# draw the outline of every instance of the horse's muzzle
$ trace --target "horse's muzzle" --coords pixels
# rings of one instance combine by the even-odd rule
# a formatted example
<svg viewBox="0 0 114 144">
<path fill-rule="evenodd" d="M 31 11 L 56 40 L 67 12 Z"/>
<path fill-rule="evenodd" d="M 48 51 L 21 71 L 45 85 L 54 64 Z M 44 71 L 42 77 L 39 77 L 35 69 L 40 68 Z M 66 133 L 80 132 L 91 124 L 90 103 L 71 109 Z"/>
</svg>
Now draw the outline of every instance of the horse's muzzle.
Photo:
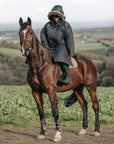
<svg viewBox="0 0 114 144">
<path fill-rule="evenodd" d="M 27 48 L 26 50 L 25 48 L 25 56 L 28 56 L 30 53 L 32 49 L 31 48 Z"/>
<path fill-rule="evenodd" d="M 22 48 L 24 47 L 21 48 L 22 56 L 25 56 L 25 50 Z"/>
</svg>

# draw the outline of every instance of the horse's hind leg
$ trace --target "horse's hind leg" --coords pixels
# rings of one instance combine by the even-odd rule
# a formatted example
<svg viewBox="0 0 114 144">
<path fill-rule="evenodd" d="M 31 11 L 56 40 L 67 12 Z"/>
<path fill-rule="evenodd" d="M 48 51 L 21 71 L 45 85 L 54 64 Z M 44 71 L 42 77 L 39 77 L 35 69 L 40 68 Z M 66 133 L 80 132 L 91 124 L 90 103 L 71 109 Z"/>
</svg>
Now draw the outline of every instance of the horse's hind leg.
<svg viewBox="0 0 114 144">
<path fill-rule="evenodd" d="M 87 89 L 91 97 L 93 105 L 93 107 L 95 114 L 95 130 L 94 134 L 95 136 L 99 136 L 100 135 L 99 130 L 100 126 L 99 119 L 99 103 L 97 99 L 97 87 L 89 86 L 87 86 Z"/>
<path fill-rule="evenodd" d="M 41 126 L 41 131 L 38 137 L 38 139 L 44 139 L 45 138 L 45 134 L 44 136 L 45 132 L 46 128 L 47 129 L 45 120 L 44 115 L 43 102 L 42 93 L 34 90 L 33 88 L 32 93 L 37 104 L 39 114 L 40 118 Z"/>
<path fill-rule="evenodd" d="M 88 127 L 88 123 L 87 112 L 87 102 L 83 95 L 83 91 L 84 85 L 81 85 L 74 90 L 74 91 L 76 95 L 78 100 L 80 103 L 81 107 L 83 111 L 83 127 L 79 133 L 81 135 L 85 135 L 86 133 L 86 128 Z"/>
</svg>

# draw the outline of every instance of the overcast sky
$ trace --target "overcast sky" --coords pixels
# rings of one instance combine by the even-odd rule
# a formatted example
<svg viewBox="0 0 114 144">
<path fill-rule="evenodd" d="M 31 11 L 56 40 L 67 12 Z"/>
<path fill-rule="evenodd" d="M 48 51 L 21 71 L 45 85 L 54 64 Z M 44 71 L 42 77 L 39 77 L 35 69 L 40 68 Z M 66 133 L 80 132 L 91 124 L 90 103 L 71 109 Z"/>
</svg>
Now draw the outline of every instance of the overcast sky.
<svg viewBox="0 0 114 144">
<path fill-rule="evenodd" d="M 100 21 L 114 21 L 114 0 L 0 0 L 0 23 L 17 23 L 19 19 L 19 17 L 23 17 L 24 21 L 29 15 L 34 23 L 37 22 L 44 22 L 44 23 L 48 21 L 47 16 L 48 12 L 51 10 L 54 5 L 62 5 L 63 7 L 64 13 L 66 16 L 66 20 L 72 22 L 86 22 L 91 21 L 89 22 Z"/>
</svg>

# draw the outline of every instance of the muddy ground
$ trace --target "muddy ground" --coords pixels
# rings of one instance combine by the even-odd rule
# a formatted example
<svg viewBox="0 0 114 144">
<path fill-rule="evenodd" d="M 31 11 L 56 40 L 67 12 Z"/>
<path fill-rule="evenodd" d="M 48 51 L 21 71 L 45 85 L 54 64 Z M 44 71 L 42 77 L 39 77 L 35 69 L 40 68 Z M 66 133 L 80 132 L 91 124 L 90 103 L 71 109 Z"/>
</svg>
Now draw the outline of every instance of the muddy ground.
<svg viewBox="0 0 114 144">
<path fill-rule="evenodd" d="M 0 144 L 54 144 L 53 139 L 56 132 L 54 128 L 50 127 L 47 129 L 46 134 L 46 139 L 44 140 L 37 140 L 37 137 L 40 131 L 40 127 L 23 127 L 5 126 L 1 126 L 0 129 Z M 62 126 L 62 139 L 61 143 L 57 143 L 60 144 L 114 144 L 114 126 L 101 126 L 100 132 L 101 130 L 101 136 L 97 137 L 93 136 L 93 132 L 94 128 L 93 126 L 89 126 L 89 127 L 87 130 L 87 134 L 84 136 L 82 136 L 78 135 L 79 130 L 80 132 L 80 128 L 79 126 L 71 127 Z"/>
</svg>

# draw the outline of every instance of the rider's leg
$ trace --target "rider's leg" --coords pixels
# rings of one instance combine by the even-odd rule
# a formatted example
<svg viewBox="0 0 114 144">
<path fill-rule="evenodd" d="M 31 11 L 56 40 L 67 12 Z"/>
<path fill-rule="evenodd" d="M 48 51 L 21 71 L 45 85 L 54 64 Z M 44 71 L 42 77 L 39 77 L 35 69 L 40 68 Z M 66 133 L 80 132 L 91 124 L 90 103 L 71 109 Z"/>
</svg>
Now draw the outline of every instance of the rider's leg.
<svg viewBox="0 0 114 144">
<path fill-rule="evenodd" d="M 58 63 L 61 69 L 64 74 L 64 79 L 60 81 L 62 83 L 66 85 L 70 83 L 71 81 L 70 73 L 69 66 L 68 64 L 62 63 Z"/>
</svg>

